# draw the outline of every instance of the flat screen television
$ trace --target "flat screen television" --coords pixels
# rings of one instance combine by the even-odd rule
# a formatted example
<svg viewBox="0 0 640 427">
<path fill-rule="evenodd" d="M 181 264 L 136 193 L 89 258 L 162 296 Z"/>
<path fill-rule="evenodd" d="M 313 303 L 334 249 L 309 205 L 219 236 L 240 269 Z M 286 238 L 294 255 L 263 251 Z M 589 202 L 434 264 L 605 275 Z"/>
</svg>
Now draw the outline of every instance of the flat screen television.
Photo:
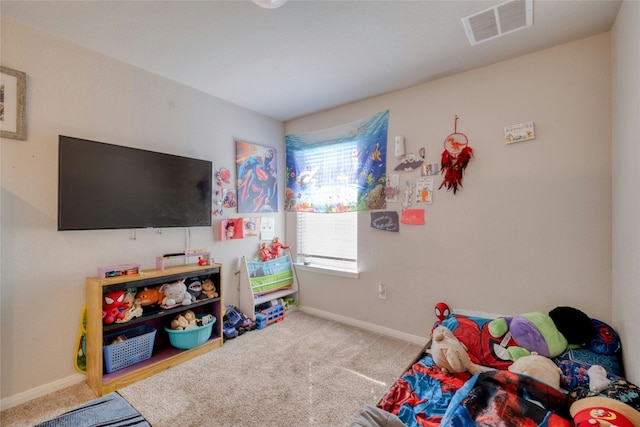
<svg viewBox="0 0 640 427">
<path fill-rule="evenodd" d="M 212 162 L 208 161 L 75 138 L 61 135 L 59 139 L 58 220 L 58 230 L 82 230 L 210 226 L 212 210 Z"/>
</svg>

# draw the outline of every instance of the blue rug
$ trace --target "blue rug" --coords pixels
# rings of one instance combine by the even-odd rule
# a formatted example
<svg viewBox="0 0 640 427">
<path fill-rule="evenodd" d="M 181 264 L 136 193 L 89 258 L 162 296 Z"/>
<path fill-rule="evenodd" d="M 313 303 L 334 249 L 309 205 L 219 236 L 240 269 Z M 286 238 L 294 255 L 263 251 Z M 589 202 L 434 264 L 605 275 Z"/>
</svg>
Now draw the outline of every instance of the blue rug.
<svg viewBox="0 0 640 427">
<path fill-rule="evenodd" d="M 96 427 L 100 426 L 115 427 L 151 427 L 144 417 L 121 396 L 117 392 L 113 392 L 63 414 L 53 419 L 37 425 L 36 427 Z"/>
</svg>

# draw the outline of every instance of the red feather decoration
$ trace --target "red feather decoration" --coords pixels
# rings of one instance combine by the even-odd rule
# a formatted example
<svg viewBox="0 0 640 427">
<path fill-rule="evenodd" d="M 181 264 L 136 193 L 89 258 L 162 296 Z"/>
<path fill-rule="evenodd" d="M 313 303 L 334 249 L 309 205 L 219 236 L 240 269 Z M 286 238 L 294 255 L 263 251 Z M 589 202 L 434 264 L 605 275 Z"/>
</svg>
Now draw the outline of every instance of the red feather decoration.
<svg viewBox="0 0 640 427">
<path fill-rule="evenodd" d="M 442 154 L 441 165 L 441 172 L 444 176 L 443 180 L 439 188 L 446 187 L 447 191 L 453 190 L 454 195 L 462 185 L 462 180 L 464 172 L 470 160 L 473 156 L 473 151 L 471 147 L 465 146 L 456 157 L 452 156 L 446 149 Z"/>
</svg>

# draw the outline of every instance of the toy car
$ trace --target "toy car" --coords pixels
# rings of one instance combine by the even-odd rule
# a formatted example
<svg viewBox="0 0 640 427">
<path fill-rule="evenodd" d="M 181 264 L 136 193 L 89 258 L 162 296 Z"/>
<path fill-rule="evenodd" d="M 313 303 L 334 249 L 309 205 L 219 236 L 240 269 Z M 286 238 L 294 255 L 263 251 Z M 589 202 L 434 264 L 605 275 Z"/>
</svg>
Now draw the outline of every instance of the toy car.
<svg viewBox="0 0 640 427">
<path fill-rule="evenodd" d="M 236 307 L 229 305 L 226 309 L 224 317 L 224 334 L 226 339 L 230 339 L 243 334 L 244 332 L 252 330 L 256 328 L 254 322 L 239 311 Z"/>
<path fill-rule="evenodd" d="M 240 328 L 246 331 L 251 331 L 255 329 L 257 327 L 254 321 L 243 314 L 240 315 L 243 317 L 243 320 L 239 327 Z"/>
<path fill-rule="evenodd" d="M 232 339 L 238 336 L 239 334 L 236 328 L 230 327 L 229 327 L 225 325 L 223 327 L 223 335 L 225 340 Z"/>
</svg>

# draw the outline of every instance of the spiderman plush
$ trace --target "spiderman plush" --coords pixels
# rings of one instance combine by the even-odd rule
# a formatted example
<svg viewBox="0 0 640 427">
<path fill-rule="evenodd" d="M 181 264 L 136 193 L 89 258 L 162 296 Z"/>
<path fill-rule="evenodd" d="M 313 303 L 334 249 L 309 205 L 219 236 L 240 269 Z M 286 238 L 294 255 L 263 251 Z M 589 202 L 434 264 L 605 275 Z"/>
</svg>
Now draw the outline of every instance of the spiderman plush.
<svg viewBox="0 0 640 427">
<path fill-rule="evenodd" d="M 126 291 L 121 290 L 106 293 L 103 297 L 103 309 L 102 316 L 105 324 L 111 324 L 118 320 L 125 318 L 125 310 L 129 309 L 130 303 L 125 301 Z"/>
</svg>

